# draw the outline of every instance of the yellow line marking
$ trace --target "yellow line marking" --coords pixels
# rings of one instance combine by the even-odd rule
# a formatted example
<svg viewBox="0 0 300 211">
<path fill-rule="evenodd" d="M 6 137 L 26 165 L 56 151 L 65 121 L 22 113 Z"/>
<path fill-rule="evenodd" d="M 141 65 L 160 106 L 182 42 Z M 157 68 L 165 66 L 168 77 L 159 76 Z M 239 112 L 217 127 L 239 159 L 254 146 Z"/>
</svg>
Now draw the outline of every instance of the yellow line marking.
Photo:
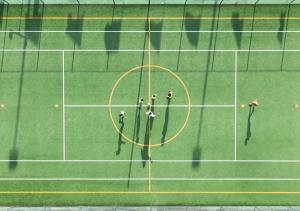
<svg viewBox="0 0 300 211">
<path fill-rule="evenodd" d="M 150 19 L 155 20 L 300 20 L 300 17 L 115 17 L 112 19 L 117 20 L 146 20 Z M 39 17 L 29 16 L 25 17 L 17 16 L 11 16 L 7 17 L 0 17 L 0 20 L 26 20 L 30 19 L 35 20 L 84 20 L 110 20 L 113 18 L 111 17 L 99 17 L 95 16 L 85 17 L 79 17 L 73 16 L 75 17 L 59 16 L 47 16 Z"/>
<path fill-rule="evenodd" d="M 151 21 L 152 20 L 148 19 L 148 82 L 149 85 L 148 90 L 149 101 L 147 102 L 151 102 L 151 25 L 150 27 Z M 148 145 L 150 145 L 146 147 L 148 147 L 148 185 L 148 192 L 151 192 L 151 161 L 152 157 L 151 152 L 151 120 L 149 117 L 148 122 L 149 120 L 148 131 Z"/>
<path fill-rule="evenodd" d="M 258 191 L 254 192 L 241 192 L 243 191 L 235 192 L 217 192 L 219 191 L 213 192 L 204 192 L 206 191 L 198 192 L 199 191 L 191 192 L 147 192 L 143 191 L 139 192 L 127 192 L 121 191 L 117 192 L 101 191 L 2 191 L 1 190 L 0 195 L 148 195 L 152 194 L 163 195 L 300 195 L 300 192 L 296 191 L 286 192 L 265 192 L 267 191 L 261 192 Z"/>
<path fill-rule="evenodd" d="M 114 127 L 117 131 L 123 138 L 129 142 L 137 145 L 141 147 L 150 146 L 155 147 L 159 147 L 161 146 L 160 142 L 159 144 L 144 145 L 146 144 L 137 143 L 133 140 L 129 138 L 123 133 L 120 132 L 118 127 L 116 123 L 115 124 L 114 116 L 112 110 L 112 103 L 113 95 L 115 91 L 116 88 L 122 79 L 124 79 L 128 74 L 141 68 L 147 67 L 150 65 L 145 65 L 141 66 L 135 67 L 126 72 L 117 80 L 112 89 L 109 99 L 109 115 Z M 175 135 L 164 142 L 164 144 L 166 144 L 170 142 L 176 138 L 184 129 L 186 126 L 188 122 L 191 110 L 191 102 L 189 93 L 187 88 L 185 84 L 179 76 L 177 75 L 172 71 L 166 68 L 156 65 L 151 65 L 151 68 L 157 68 L 165 71 L 168 72 L 176 78 L 181 84 L 185 91 L 187 99 L 187 110 L 188 108 L 186 118 L 183 125 Z"/>
</svg>

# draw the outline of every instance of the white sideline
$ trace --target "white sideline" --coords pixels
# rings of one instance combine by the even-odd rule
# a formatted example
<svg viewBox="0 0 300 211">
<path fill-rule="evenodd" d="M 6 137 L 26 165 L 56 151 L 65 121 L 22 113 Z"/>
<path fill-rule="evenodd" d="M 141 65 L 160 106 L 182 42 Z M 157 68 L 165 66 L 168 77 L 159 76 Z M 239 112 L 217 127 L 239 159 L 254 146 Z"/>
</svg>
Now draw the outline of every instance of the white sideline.
<svg viewBox="0 0 300 211">
<path fill-rule="evenodd" d="M 66 120 L 65 115 L 65 74 L 64 59 L 65 59 L 64 56 L 64 51 L 62 51 L 62 88 L 63 104 L 63 160 L 66 160 L 66 143 L 65 136 L 66 138 L 65 133 L 66 133 L 65 130 L 65 118 Z"/>
<path fill-rule="evenodd" d="M 234 101 L 235 99 L 234 106 L 235 104 L 234 115 L 234 160 L 237 160 L 237 55 L 238 57 L 237 52 L 236 50 L 235 55 L 235 65 L 234 76 L 235 74 L 234 79 L 234 92 L 235 97 Z"/>
<path fill-rule="evenodd" d="M 52 52 L 62 52 L 60 51 L 69 52 L 150 52 L 201 52 L 300 52 L 300 49 L 238 49 L 187 49 L 161 49 L 157 50 L 153 49 L 150 50 L 146 49 L 116 49 L 112 50 L 106 49 L 1 49 L 0 52 Z"/>
<path fill-rule="evenodd" d="M 160 31 L 155 30 L 149 32 L 157 33 L 300 33 L 300 31 L 298 30 L 257 30 L 253 31 L 247 30 L 243 31 L 237 30 L 189 30 L 164 30 Z M 111 30 L 107 31 L 103 30 L 85 30 L 81 31 L 71 30 L 70 31 L 66 30 L 51 30 L 47 31 L 43 30 L 27 30 L 29 31 L 23 30 L 1 30 L 0 33 L 150 33 L 148 32 L 150 31 L 140 30 Z"/>
<path fill-rule="evenodd" d="M 151 178 L 151 180 L 158 181 L 300 181 L 300 178 Z M 0 181 L 129 181 L 127 180 L 136 181 L 146 181 L 150 178 L 0 178 Z"/>
<path fill-rule="evenodd" d="M 139 105 L 92 105 L 87 104 L 83 105 L 65 105 L 65 107 L 74 108 L 91 108 L 89 107 L 96 108 L 100 108 L 117 107 L 139 107 Z M 187 105 L 155 105 L 155 107 L 189 107 L 202 107 L 219 108 L 224 108 L 222 107 L 228 108 L 232 108 L 236 106 L 234 105 L 189 105 L 191 106 Z M 143 107 L 147 107 L 147 105 L 143 105 Z"/>
<path fill-rule="evenodd" d="M 285 163 L 283 164 L 289 163 L 293 163 L 297 164 L 300 163 L 300 160 L 150 160 L 154 163 Z M 19 163 L 127 163 L 131 162 L 136 163 L 148 161 L 149 160 L 0 160 L 0 163 L 18 162 Z"/>
</svg>

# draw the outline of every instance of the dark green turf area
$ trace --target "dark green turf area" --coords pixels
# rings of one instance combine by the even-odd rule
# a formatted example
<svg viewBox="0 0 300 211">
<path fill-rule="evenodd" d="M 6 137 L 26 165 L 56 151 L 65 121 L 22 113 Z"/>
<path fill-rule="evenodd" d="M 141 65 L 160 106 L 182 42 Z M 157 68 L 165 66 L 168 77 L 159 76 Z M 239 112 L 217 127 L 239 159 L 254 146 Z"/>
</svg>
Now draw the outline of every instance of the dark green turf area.
<svg viewBox="0 0 300 211">
<path fill-rule="evenodd" d="M 5 5 L 0 7 L 0 82 L 0 138 L 0 205 L 145 205 L 300 205 L 300 162 L 290 162 L 300 160 L 300 108 L 295 107 L 300 103 L 300 51 L 247 51 L 252 50 L 300 50 L 300 33 L 283 32 L 261 33 L 241 31 L 267 31 L 300 30 L 300 20 L 284 18 L 300 16 L 300 5 L 251 5 L 153 6 L 149 8 L 144 6 L 72 5 Z M 158 67 L 151 67 L 151 93 L 158 93 L 154 108 L 158 116 L 154 119 L 149 140 L 149 123 L 145 113 L 147 109 L 125 106 L 136 104 L 140 96 L 148 101 L 149 89 L 149 71 L 148 66 L 150 55 L 152 64 L 166 68 L 176 74 L 177 78 L 169 72 Z M 159 19 L 151 20 L 150 29 L 157 32 L 126 33 L 117 31 L 146 31 L 150 28 L 147 20 L 114 19 L 114 17 L 213 17 L 213 19 L 183 20 L 173 20 Z M 235 105 L 235 79 L 237 84 L 236 109 L 236 124 L 234 107 L 192 107 L 187 125 L 177 137 L 189 112 L 188 107 L 171 107 L 175 105 L 187 105 L 189 101 L 184 88 L 178 78 L 186 85 L 192 105 Z M 157 147 L 140 147 L 125 140 L 113 126 L 108 107 L 110 95 L 114 106 L 110 111 L 118 129 L 131 140 L 139 144 L 157 144 Z M 101 105 L 105 107 L 65 107 L 65 154 L 67 162 L 63 160 L 64 147 L 63 136 L 63 80 L 65 95 L 65 105 Z M 252 114 L 247 104 L 254 99 L 258 99 L 260 105 Z M 168 108 L 165 96 L 170 87 L 175 94 Z M 128 117 L 123 124 L 118 122 L 118 112 L 123 109 Z M 167 30 L 176 31 L 240 31 L 226 33 L 206 32 L 183 32 L 163 33 Z M 111 92 L 117 80 L 128 71 L 137 68 L 121 80 L 111 96 Z M 298 194 L 271 194 L 267 192 L 298 192 Z M 57 33 L 37 32 L 33 33 L 25 31 L 64 31 Z M 238 50 L 234 51 L 187 51 L 183 50 Z M 116 31 L 92 33 L 67 31 L 96 31 Z M 109 17 L 102 20 L 92 20 L 87 17 Z M 70 192 L 74 194 L 53 194 L 54 191 Z M 49 17 L 66 17 L 63 19 L 49 19 Z M 149 193 L 149 174 L 151 187 L 153 193 Z M 268 20 L 257 19 L 264 17 L 273 17 Z M 100 51 L 78 51 L 74 50 L 104 50 Z M 98 193 L 82 194 L 83 191 Z M 235 124 L 237 129 L 235 146 Z M 163 143 L 175 136 L 171 142 Z M 149 40 L 151 49 L 156 51 L 149 52 Z M 145 50 L 141 51 L 125 51 L 121 50 Z M 153 162 L 149 161 L 150 152 Z M 23 51 L 32 49 L 41 51 Z M 248 162 L 258 160 L 264 162 Z M 1 51 L 9 49 L 16 51 Z M 237 69 L 235 78 L 235 64 Z"/>
</svg>

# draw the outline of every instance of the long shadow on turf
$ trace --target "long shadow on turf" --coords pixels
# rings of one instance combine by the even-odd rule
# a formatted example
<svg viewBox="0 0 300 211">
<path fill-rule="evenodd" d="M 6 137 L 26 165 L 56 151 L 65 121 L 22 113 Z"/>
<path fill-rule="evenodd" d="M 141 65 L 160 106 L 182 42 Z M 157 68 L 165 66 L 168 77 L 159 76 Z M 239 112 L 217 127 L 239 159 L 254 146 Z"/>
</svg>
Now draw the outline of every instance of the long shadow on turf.
<svg viewBox="0 0 300 211">
<path fill-rule="evenodd" d="M 109 70 L 109 60 L 111 55 L 114 54 L 118 53 L 117 51 L 119 48 L 120 43 L 120 39 L 121 33 L 119 32 L 121 29 L 121 24 L 122 24 L 121 20 L 114 20 L 115 6 L 113 4 L 112 17 L 111 23 L 107 23 L 105 27 L 105 31 L 106 31 L 104 35 L 104 39 L 107 56 L 106 72 L 107 71 Z M 110 32 L 110 31 L 114 31 L 115 32 Z"/>
<path fill-rule="evenodd" d="M 161 39 L 162 33 L 161 33 L 163 25 L 163 21 L 156 21 L 152 20 L 150 23 L 150 28 L 151 32 L 150 33 L 151 39 L 150 41 L 152 46 L 155 50 L 159 50 L 161 46 Z M 149 21 L 146 21 L 145 26 L 145 31 L 148 31 L 149 29 Z M 156 52 L 159 53 L 159 51 Z M 153 32 L 154 31 L 156 32 Z M 147 34 L 148 36 L 148 33 Z"/>
<path fill-rule="evenodd" d="M 9 5 L 5 0 L 3 4 L 0 4 L 0 15 L 1 19 L 0 22 L 0 26 L 2 29 L 3 30 L 7 31 L 7 25 L 8 21 L 9 20 L 5 19 L 5 24 L 3 28 L 4 12 L 6 13 L 5 16 L 7 17 L 9 13 Z M 1 59 L 1 65 L 0 70 L 2 73 L 3 69 L 3 65 L 5 52 L 3 51 L 2 50 Z M 2 49 L 4 50 L 5 49 L 5 45 L 6 41 L 7 32 L 5 32 L 4 35 L 3 41 L 3 45 Z"/>
<path fill-rule="evenodd" d="M 244 21 L 243 20 L 239 18 L 239 12 L 234 11 L 233 13 L 232 11 L 231 21 L 232 27 L 235 32 L 234 31 L 235 38 L 237 45 L 238 49 L 242 48 L 241 47 L 242 39 L 242 33 L 244 25 Z"/>
<path fill-rule="evenodd" d="M 279 26 L 277 35 L 277 39 L 280 45 L 282 45 L 284 36 L 284 32 L 281 32 L 285 30 L 286 18 L 285 20 L 286 14 L 286 12 L 281 12 L 279 22 Z"/>
<path fill-rule="evenodd" d="M 288 30 L 288 27 L 289 19 L 288 19 L 284 18 L 286 17 L 288 18 L 290 15 L 290 11 L 291 3 L 289 3 L 287 7 L 287 12 L 285 12 L 281 13 L 280 18 L 282 19 L 279 19 L 285 21 L 286 19 L 286 23 L 284 23 L 282 24 L 286 26 L 282 28 L 284 29 L 282 30 Z M 284 33 L 281 43 L 282 45 L 282 49 L 285 50 L 286 48 L 286 43 L 287 33 Z M 283 71 L 283 64 L 285 55 L 285 51 L 282 51 L 281 65 L 280 70 Z M 280 28 L 282 23 L 280 21 Z"/>
<path fill-rule="evenodd" d="M 183 9 L 182 21 L 181 26 L 181 30 L 179 43 L 179 47 L 178 50 L 179 48 L 177 59 L 177 64 L 176 71 L 180 70 L 179 69 L 180 60 L 181 52 L 182 45 L 183 35 L 183 31 L 182 33 L 183 29 L 185 20 L 184 19 L 186 11 L 186 4 L 184 4 Z"/>
<path fill-rule="evenodd" d="M 220 13 L 221 7 L 220 5 L 218 8 L 216 19 L 216 24 L 215 31 L 218 31 L 219 29 L 219 22 L 221 11 Z M 216 52 L 210 52 L 212 53 L 211 66 L 211 71 L 214 71 L 215 58 Z M 215 39 L 212 49 L 215 50 L 216 50 L 218 38 L 219 33 L 215 33 L 215 36 L 214 41 Z M 219 3 L 221 5 L 223 0 Z"/>
<path fill-rule="evenodd" d="M 187 12 L 185 16 L 188 19 L 185 19 L 185 29 L 188 31 L 199 31 L 201 26 L 201 20 L 199 19 L 195 19 L 193 20 L 188 18 L 192 18 L 194 17 L 191 13 Z M 197 48 L 199 40 L 200 33 L 198 32 L 187 32 L 186 34 L 189 41 L 191 45 L 192 45 L 196 48 Z M 201 14 L 199 17 L 201 18 Z"/>
<path fill-rule="evenodd" d="M 152 131 L 153 126 L 154 122 L 154 118 L 150 117 L 147 116 L 147 120 L 144 141 L 144 146 L 142 150 L 141 149 L 141 154 L 143 162 L 142 161 L 142 166 L 145 167 L 146 163 L 146 161 L 151 161 L 151 157 L 149 153 L 149 148 L 152 146 L 149 146 L 150 142 L 151 131 Z M 151 106 L 151 110 L 154 114 L 155 110 L 155 100 L 152 99 Z"/>
<path fill-rule="evenodd" d="M 200 144 L 202 128 L 203 121 L 205 108 L 203 106 L 200 110 L 199 120 L 196 145 L 193 150 L 192 157 L 193 162 L 192 163 L 192 168 L 196 169 L 197 168 L 198 168 L 200 163 L 199 161 L 201 157 L 201 153 Z M 203 77 L 203 75 L 201 75 L 201 80 L 204 76 L 204 83 L 202 89 L 202 93 L 201 104 L 204 105 L 206 101 L 206 91 L 208 83 L 208 77 L 209 69 L 211 62 L 212 56 L 211 52 L 208 52 L 207 60 L 206 65 L 206 70 Z M 213 6 L 213 10 L 212 17 L 217 17 L 218 17 L 220 12 L 220 5 L 216 4 Z M 212 31 L 210 35 L 210 39 L 208 45 L 208 49 L 212 49 L 213 43 L 214 34 Z M 215 29 L 216 25 L 216 19 L 214 18 L 212 21 L 211 27 L 211 31 Z"/>
<path fill-rule="evenodd" d="M 135 114 L 135 118 L 133 134 L 133 141 L 134 139 L 136 143 L 139 143 L 140 139 L 140 133 L 141 109 L 143 108 L 137 107 L 136 110 Z M 130 186 L 130 182 L 132 166 L 132 162 L 134 149 L 135 145 L 133 143 L 131 147 L 130 161 L 129 165 L 128 174 L 127 188 L 131 187 Z M 143 68 L 141 68 L 139 78 L 138 88 L 138 92 L 136 100 L 136 104 L 138 104 L 140 98 L 141 92 L 141 87 L 143 72 Z M 149 33 L 145 33 L 144 36 L 144 40 L 143 47 L 144 51 L 142 52 L 141 65 L 142 67 L 144 64 L 145 52 L 147 41 L 146 43 L 147 34 Z M 149 17 L 150 9 L 150 3 L 147 9 L 147 18 Z"/>
<path fill-rule="evenodd" d="M 121 126 L 119 130 L 118 145 L 117 152 L 116 150 L 116 155 L 119 155 L 121 152 L 121 145 L 125 144 L 126 143 L 122 140 L 122 136 L 125 124 L 124 121 L 124 119 L 122 119 L 118 122 L 122 125 Z"/>
<path fill-rule="evenodd" d="M 254 106 L 249 106 L 249 110 L 247 124 L 247 128 L 246 137 L 244 143 L 246 146 L 250 140 L 252 134 L 251 131 L 251 118 L 255 110 Z"/>
<path fill-rule="evenodd" d="M 80 5 L 78 2 L 76 11 L 76 15 L 74 18 L 72 14 L 70 14 L 68 15 L 66 31 L 66 33 L 70 38 L 73 42 L 73 48 L 71 66 L 71 71 L 73 71 L 74 67 L 74 62 L 76 53 L 75 48 L 76 50 L 76 46 L 81 47 L 82 39 L 82 32 L 83 28 L 84 20 L 83 21 L 84 14 L 81 14 L 80 9 Z M 76 31 L 77 32 L 72 32 L 72 31 Z"/>
<path fill-rule="evenodd" d="M 31 41 L 31 43 L 32 43 L 40 49 L 41 37 L 41 33 L 43 22 L 44 6 L 44 2 L 41 0 L 34 0 L 33 4 L 29 4 L 32 2 L 29 0 L 25 14 L 26 20 L 25 18 L 25 23 L 24 30 L 27 31 L 23 34 L 19 32 L 12 32 L 14 31 L 9 32 L 9 39 L 13 39 L 14 36 L 18 36 L 23 38 L 28 41 L 27 42 Z M 35 71 L 38 71 L 39 65 L 40 50 L 39 52 L 38 50 L 37 54 Z M 1 64 L 1 68 L 2 70 L 3 60 L 2 58 Z M 23 4 L 22 6 L 22 11 L 23 9 Z M 20 31 L 20 26 L 19 29 Z"/>
<path fill-rule="evenodd" d="M 250 39 L 249 44 L 247 59 L 246 71 L 248 71 L 249 67 L 249 64 L 251 52 L 250 52 L 252 45 L 253 33 L 254 29 L 254 25 L 256 12 L 257 4 L 259 0 L 257 0 L 254 4 L 252 16 L 251 29 Z"/>
<path fill-rule="evenodd" d="M 167 101 L 167 105 L 165 111 L 165 116 L 163 128 L 161 141 L 161 145 L 163 146 L 166 138 L 166 136 L 168 129 L 169 118 L 170 108 L 170 101 L 172 100 L 168 99 Z"/>
<path fill-rule="evenodd" d="M 149 155 L 149 146 L 148 146 L 149 144 L 151 128 L 151 123 L 152 119 L 148 117 L 145 130 L 144 142 L 144 146 L 141 151 L 142 163 L 143 169 L 146 165 L 146 162 L 150 160 L 151 159 Z"/>
<path fill-rule="evenodd" d="M 17 167 L 17 163 L 19 152 L 17 148 L 17 144 L 19 132 L 19 126 L 21 109 L 21 105 L 23 90 L 24 72 L 26 57 L 26 51 L 23 51 L 22 55 L 21 66 L 21 70 L 19 80 L 18 95 L 16 105 L 16 117 L 14 133 L 13 144 L 9 154 L 9 169 L 14 171 Z M 35 44 L 37 45 L 40 39 L 41 38 L 35 35 L 32 35 L 32 33 L 27 33 L 23 36 L 19 33 L 18 35 L 24 38 L 23 49 L 26 49 L 29 41 L 31 41 Z M 34 3 L 33 13 L 32 15 L 36 17 L 40 17 L 39 9 L 39 7 L 35 4 L 39 2 L 35 1 Z M 30 4 L 28 4 L 27 9 L 26 15 L 28 18 L 31 14 Z M 31 19 L 28 19 L 25 23 L 25 29 L 28 30 L 29 24 L 33 22 L 30 22 Z M 35 22 L 36 26 L 40 26 L 36 29 L 40 29 L 41 25 L 41 21 L 37 22 Z"/>
<path fill-rule="evenodd" d="M 189 19 L 195 17 L 197 17 L 190 13 L 185 11 L 186 7 L 186 5 L 184 6 L 183 17 L 184 17 L 182 22 L 181 29 L 182 32 L 184 25 L 186 31 L 199 31 L 201 26 L 201 19 Z M 200 32 L 186 32 L 186 35 L 190 44 L 196 48 L 198 47 L 199 40 L 200 36 Z M 176 68 L 177 72 L 179 69 L 180 59 L 181 51 L 180 50 L 182 46 L 183 34 L 181 31 L 180 38 L 179 49 L 177 60 L 177 66 Z M 202 7 L 200 13 L 201 13 L 203 9 Z M 201 15 L 198 16 L 196 16 L 201 18 Z"/>
</svg>

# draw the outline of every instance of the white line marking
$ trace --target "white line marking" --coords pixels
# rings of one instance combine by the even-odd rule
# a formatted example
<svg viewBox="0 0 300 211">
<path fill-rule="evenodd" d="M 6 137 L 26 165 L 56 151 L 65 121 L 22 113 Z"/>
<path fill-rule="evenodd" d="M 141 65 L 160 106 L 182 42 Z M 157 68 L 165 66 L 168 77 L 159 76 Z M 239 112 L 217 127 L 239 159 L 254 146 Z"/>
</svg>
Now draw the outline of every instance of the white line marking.
<svg viewBox="0 0 300 211">
<path fill-rule="evenodd" d="M 289 163 L 293 163 L 297 164 L 300 163 L 300 160 L 152 160 L 153 163 L 193 163 L 191 162 L 198 163 L 196 162 L 203 163 L 285 163 L 283 164 Z M 148 161 L 149 160 L 0 160 L 0 163 L 16 162 L 21 163 L 126 163 L 131 162 L 136 163 Z"/>
<path fill-rule="evenodd" d="M 154 52 L 237 52 L 288 52 L 300 52 L 300 49 L 239 49 L 241 50 L 235 49 L 160 49 L 158 50 L 152 49 L 149 51 Z M 0 52 L 29 52 L 59 52 L 63 51 L 68 52 L 117 52 L 145 52 L 149 50 L 145 49 L 117 49 L 113 50 L 103 49 L 2 49 Z"/>
<path fill-rule="evenodd" d="M 66 160 L 66 151 L 65 134 L 65 72 L 64 68 L 65 70 L 64 63 L 65 65 L 64 58 L 65 60 L 64 55 L 64 51 L 62 51 L 62 87 L 63 103 L 63 160 Z"/>
<path fill-rule="evenodd" d="M 149 32 L 153 33 L 300 33 L 300 31 L 298 30 L 259 30 L 253 31 L 247 30 L 243 31 L 227 30 L 164 30 L 160 31 L 154 30 L 152 31 Z M 117 31 L 93 30 L 89 30 L 77 31 L 73 30 L 67 31 L 69 30 L 51 30 L 47 31 L 39 30 L 41 31 L 35 30 L 27 30 L 29 31 L 23 30 L 1 30 L 0 33 L 150 33 L 148 32 L 150 31 L 138 30 L 121 30 Z"/>
<path fill-rule="evenodd" d="M 157 181 L 300 181 L 300 178 L 152 178 L 152 180 Z M 149 179 L 147 178 L 0 178 L 0 181 L 129 181 L 127 180 L 136 181 L 146 181 Z"/>
<path fill-rule="evenodd" d="M 74 108 L 106 108 L 110 107 L 110 105 L 91 105 L 85 104 L 87 105 L 65 105 L 65 107 Z M 233 108 L 236 106 L 234 105 L 191 105 L 190 107 L 203 107 L 220 108 Z M 163 107 L 163 108 L 168 106 L 171 107 L 188 107 L 190 106 L 188 105 L 155 105 L 155 107 Z M 113 107 L 139 107 L 139 105 L 111 105 L 112 108 Z M 143 107 L 147 107 L 147 105 L 143 105 Z"/>
<path fill-rule="evenodd" d="M 235 53 L 235 67 L 234 76 L 235 74 L 234 79 L 234 90 L 235 100 L 234 105 L 235 103 L 234 116 L 234 160 L 237 160 L 237 50 Z"/>
</svg>

